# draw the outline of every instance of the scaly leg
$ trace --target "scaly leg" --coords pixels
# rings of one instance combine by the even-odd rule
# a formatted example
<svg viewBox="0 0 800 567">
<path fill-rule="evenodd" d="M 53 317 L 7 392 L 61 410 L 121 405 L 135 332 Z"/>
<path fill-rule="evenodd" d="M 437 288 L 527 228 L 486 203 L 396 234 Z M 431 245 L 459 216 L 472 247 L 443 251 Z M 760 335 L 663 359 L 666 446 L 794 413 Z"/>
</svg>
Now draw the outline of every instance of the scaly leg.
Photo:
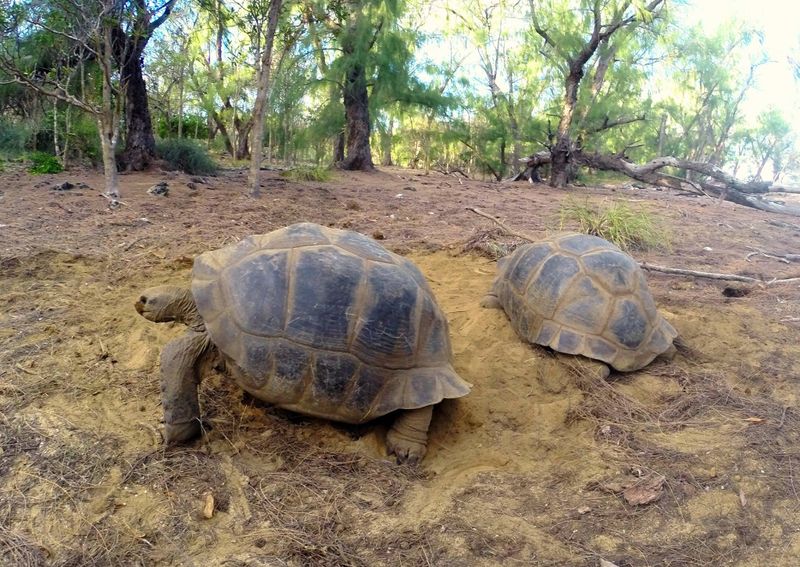
<svg viewBox="0 0 800 567">
<path fill-rule="evenodd" d="M 200 435 L 201 430 L 199 402 L 197 389 L 200 381 L 199 371 L 201 358 L 208 352 L 210 341 L 207 333 L 189 330 L 185 335 L 170 342 L 164 347 L 161 357 L 161 388 L 165 422 L 165 443 L 170 444 L 186 442 Z"/>
<path fill-rule="evenodd" d="M 387 452 L 396 456 L 398 463 L 417 464 L 425 455 L 427 448 L 427 436 L 434 406 L 430 405 L 417 409 L 403 411 L 395 420 L 387 435 Z"/>
</svg>

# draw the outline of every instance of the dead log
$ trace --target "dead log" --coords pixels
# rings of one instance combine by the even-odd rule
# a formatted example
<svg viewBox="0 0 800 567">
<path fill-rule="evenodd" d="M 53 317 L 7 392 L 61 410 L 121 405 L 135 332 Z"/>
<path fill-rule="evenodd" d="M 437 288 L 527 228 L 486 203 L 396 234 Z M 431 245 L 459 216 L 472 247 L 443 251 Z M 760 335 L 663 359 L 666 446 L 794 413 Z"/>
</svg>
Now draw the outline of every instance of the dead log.
<svg viewBox="0 0 800 567">
<path fill-rule="evenodd" d="M 800 206 L 792 205 L 780 200 L 765 198 L 766 193 L 800 193 L 800 188 L 792 188 L 761 181 L 746 182 L 735 178 L 712 164 L 690 161 L 668 156 L 659 157 L 641 165 L 631 162 L 622 154 L 614 155 L 585 152 L 577 148 L 573 153 L 572 157 L 575 162 L 594 169 L 619 172 L 639 181 L 649 184 L 711 197 L 715 197 L 741 205 L 769 212 L 800 216 Z M 550 161 L 550 154 L 546 151 L 540 151 L 526 159 L 527 171 L 538 168 Z M 696 181 L 686 179 L 660 171 L 666 167 L 691 171 L 701 174 L 702 179 Z"/>
</svg>

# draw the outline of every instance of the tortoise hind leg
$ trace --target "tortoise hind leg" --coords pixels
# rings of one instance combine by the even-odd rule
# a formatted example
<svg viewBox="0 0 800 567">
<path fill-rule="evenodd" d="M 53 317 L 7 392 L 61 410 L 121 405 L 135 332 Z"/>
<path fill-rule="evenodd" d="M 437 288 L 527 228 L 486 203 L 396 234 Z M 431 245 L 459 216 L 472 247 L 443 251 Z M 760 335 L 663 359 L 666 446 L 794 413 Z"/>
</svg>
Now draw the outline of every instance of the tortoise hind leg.
<svg viewBox="0 0 800 567">
<path fill-rule="evenodd" d="M 427 450 L 427 444 L 428 430 L 432 416 L 433 406 L 429 405 L 418 409 L 402 411 L 395 420 L 391 428 L 388 432 L 386 441 L 388 454 L 395 454 L 398 463 L 417 464 L 424 456 Z"/>
</svg>

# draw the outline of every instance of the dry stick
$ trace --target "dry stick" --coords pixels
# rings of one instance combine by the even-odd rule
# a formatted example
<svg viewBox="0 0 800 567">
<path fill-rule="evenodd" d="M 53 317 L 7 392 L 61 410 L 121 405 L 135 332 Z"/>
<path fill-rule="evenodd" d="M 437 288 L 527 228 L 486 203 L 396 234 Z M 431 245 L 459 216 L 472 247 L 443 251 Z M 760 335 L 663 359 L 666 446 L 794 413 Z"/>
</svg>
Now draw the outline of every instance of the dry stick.
<svg viewBox="0 0 800 567">
<path fill-rule="evenodd" d="M 769 258 L 774 259 L 787 264 L 793 261 L 800 261 L 800 254 L 781 254 L 773 252 L 766 252 L 757 248 L 751 247 L 747 247 L 754 251 L 747 254 L 746 259 L 749 263 L 751 257 L 756 255 L 760 255 Z"/>
<path fill-rule="evenodd" d="M 773 278 L 766 280 L 745 276 L 733 274 L 724 274 L 666 267 L 643 262 L 639 264 L 642 269 L 673 275 L 683 275 L 711 279 L 727 281 L 735 281 L 747 283 L 770 285 L 788 283 L 800 282 L 800 276 L 781 279 Z M 534 243 L 537 240 L 528 235 L 512 230 L 496 218 L 474 207 L 467 207 L 466 209 L 490 220 L 494 222 L 508 234 Z"/>
<path fill-rule="evenodd" d="M 477 214 L 486 218 L 494 222 L 509 235 L 517 237 L 530 242 L 535 242 L 536 239 L 526 234 L 517 232 L 513 230 L 504 224 L 496 218 L 484 212 L 477 208 L 471 207 L 467 207 L 466 209 Z"/>
</svg>

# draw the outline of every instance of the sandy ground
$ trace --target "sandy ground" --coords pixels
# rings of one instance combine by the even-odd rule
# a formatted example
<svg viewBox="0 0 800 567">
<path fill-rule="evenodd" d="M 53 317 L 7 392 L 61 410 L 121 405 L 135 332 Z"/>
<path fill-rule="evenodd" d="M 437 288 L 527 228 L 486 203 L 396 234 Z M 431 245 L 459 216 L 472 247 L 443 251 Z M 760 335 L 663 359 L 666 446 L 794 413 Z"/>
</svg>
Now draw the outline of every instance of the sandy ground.
<svg viewBox="0 0 800 567">
<path fill-rule="evenodd" d="M 800 276 L 800 266 L 749 252 L 796 253 L 800 248 L 800 220 L 657 190 L 620 187 L 574 188 L 563 192 L 529 184 L 500 185 L 389 168 L 372 174 L 337 173 L 330 182 L 293 183 L 267 171 L 261 200 L 244 197 L 244 172 L 228 171 L 203 179 L 162 171 L 121 176 L 124 206 L 111 212 L 101 194 L 102 179 L 90 171 L 39 177 L 13 171 L 0 174 L 0 565 L 411 565 L 598 565 L 601 559 L 623 566 L 674 565 L 796 565 L 800 549 L 800 283 L 756 286 L 650 273 L 648 279 L 660 310 L 679 332 L 686 346 L 672 362 L 658 361 L 641 371 L 598 380 L 575 359 L 558 358 L 518 340 L 502 312 L 478 307 L 496 271 L 491 254 L 514 242 L 464 207 L 477 206 L 537 238 L 559 229 L 559 208 L 566 198 L 599 205 L 621 200 L 655 214 L 671 236 L 670 248 L 635 255 L 641 261 L 690 269 L 771 277 Z M 208 433 L 189 447 L 163 449 L 157 363 L 162 345 L 183 331 L 179 326 L 148 323 L 132 307 L 142 288 L 161 283 L 187 284 L 195 254 L 302 220 L 361 231 L 419 263 L 450 322 L 456 370 L 475 387 L 470 396 L 438 406 L 432 427 L 429 453 L 418 469 L 397 466 L 383 454 L 387 421 L 354 427 L 294 415 L 252 400 L 218 374 L 207 376 L 200 393 Z M 169 197 L 150 196 L 145 190 L 162 179 L 170 183 Z M 64 180 L 87 184 L 65 192 L 51 189 Z"/>
</svg>

